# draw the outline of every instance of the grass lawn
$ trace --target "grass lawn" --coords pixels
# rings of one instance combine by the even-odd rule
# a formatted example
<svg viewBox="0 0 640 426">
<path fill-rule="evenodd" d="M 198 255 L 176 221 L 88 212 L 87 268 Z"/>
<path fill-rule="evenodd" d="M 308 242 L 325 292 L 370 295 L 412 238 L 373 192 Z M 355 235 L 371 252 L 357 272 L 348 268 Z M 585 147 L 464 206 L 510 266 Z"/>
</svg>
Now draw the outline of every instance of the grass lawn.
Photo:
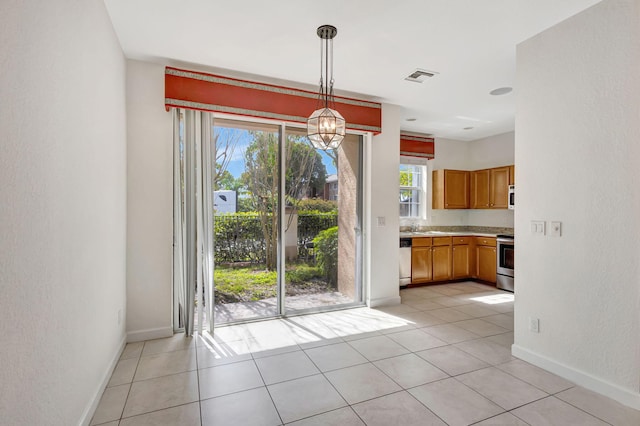
<svg viewBox="0 0 640 426">
<path fill-rule="evenodd" d="M 214 275 L 215 289 L 215 304 L 256 301 L 277 296 L 277 271 L 268 271 L 258 265 L 238 267 L 221 266 L 216 266 Z M 285 272 L 286 294 L 290 296 L 298 294 L 325 292 L 334 290 L 326 282 L 319 267 L 302 264 L 288 264 Z"/>
</svg>

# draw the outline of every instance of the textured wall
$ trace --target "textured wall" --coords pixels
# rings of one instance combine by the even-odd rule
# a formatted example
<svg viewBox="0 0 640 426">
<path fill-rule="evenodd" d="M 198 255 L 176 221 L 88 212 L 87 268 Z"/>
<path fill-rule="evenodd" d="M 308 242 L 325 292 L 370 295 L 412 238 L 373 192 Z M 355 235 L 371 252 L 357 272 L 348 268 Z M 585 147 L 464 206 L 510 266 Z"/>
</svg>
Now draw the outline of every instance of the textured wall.
<svg viewBox="0 0 640 426">
<path fill-rule="evenodd" d="M 172 264 L 173 218 L 172 147 L 173 133 L 172 114 L 164 109 L 164 66 L 127 59 L 127 152 L 128 156 L 127 173 L 127 331 L 130 341 L 172 335 Z"/>
<path fill-rule="evenodd" d="M 0 131 L 2 139 L 0 162 L 0 334 L 0 423 L 8 425 L 76 425 L 89 420 L 92 413 L 92 402 L 96 401 L 124 342 L 126 207 L 125 65 L 123 55 L 102 1 L 10 1 L 2 1 L 0 19 Z"/>
<path fill-rule="evenodd" d="M 518 202 L 516 217 L 517 250 L 516 265 L 515 353 L 529 358 L 600 391 L 640 407 L 639 389 L 640 377 L 640 225 L 638 214 L 640 207 L 640 2 L 618 0 L 602 2 L 519 45 L 517 52 L 517 86 L 516 151 Z M 563 221 L 563 234 L 560 238 L 532 236 L 529 229 L 531 220 Z M 540 317 L 540 335 L 527 331 L 528 317 Z"/>
</svg>

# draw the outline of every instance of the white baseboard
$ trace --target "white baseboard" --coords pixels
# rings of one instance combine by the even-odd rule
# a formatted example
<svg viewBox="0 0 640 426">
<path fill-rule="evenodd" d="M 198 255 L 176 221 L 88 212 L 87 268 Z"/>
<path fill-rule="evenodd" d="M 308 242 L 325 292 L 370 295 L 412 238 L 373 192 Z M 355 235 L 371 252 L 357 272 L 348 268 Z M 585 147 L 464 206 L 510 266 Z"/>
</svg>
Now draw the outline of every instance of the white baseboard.
<svg viewBox="0 0 640 426">
<path fill-rule="evenodd" d="M 382 298 L 374 299 L 369 299 L 368 304 L 369 307 L 371 308 L 383 306 L 388 306 L 397 305 L 401 303 L 401 297 L 399 296 L 395 296 L 393 297 Z"/>
<path fill-rule="evenodd" d="M 513 344 L 511 348 L 512 350 L 512 355 L 566 379 L 580 386 L 608 397 L 637 410 L 640 410 L 640 394 L 631 390 L 623 388 L 619 386 L 585 372 L 566 365 L 517 345 Z"/>
<path fill-rule="evenodd" d="M 101 382 L 82 415 L 79 424 L 83 426 L 88 426 L 97 408 L 103 393 L 106 388 L 115 368 L 126 345 L 126 336 L 123 336 L 121 340 L 118 348 L 102 378 Z"/>
<path fill-rule="evenodd" d="M 158 328 L 141 330 L 127 332 L 127 343 L 149 340 L 170 337 L 173 335 L 173 327 L 162 327 Z"/>
</svg>

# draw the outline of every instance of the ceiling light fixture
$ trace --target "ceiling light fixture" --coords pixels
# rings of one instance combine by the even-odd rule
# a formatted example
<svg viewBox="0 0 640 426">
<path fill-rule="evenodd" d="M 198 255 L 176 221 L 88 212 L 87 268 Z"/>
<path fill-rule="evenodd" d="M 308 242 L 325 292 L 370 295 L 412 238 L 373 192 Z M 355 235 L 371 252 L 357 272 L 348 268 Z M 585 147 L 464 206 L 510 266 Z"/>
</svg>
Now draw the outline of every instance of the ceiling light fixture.
<svg viewBox="0 0 640 426">
<path fill-rule="evenodd" d="M 511 87 L 499 87 L 501 88 L 497 88 L 489 92 L 491 94 L 489 95 L 497 96 L 504 95 L 509 93 L 514 89 Z"/>
<path fill-rule="evenodd" d="M 335 110 L 335 106 L 333 90 L 334 79 L 333 76 L 333 38 L 337 35 L 337 31 L 336 27 L 329 25 L 324 25 L 317 28 L 317 35 L 321 38 L 320 83 L 318 98 L 318 109 L 311 114 L 307 121 L 307 135 L 315 148 L 325 150 L 337 149 L 344 138 L 346 131 L 346 125 L 345 120 L 339 112 Z"/>
</svg>

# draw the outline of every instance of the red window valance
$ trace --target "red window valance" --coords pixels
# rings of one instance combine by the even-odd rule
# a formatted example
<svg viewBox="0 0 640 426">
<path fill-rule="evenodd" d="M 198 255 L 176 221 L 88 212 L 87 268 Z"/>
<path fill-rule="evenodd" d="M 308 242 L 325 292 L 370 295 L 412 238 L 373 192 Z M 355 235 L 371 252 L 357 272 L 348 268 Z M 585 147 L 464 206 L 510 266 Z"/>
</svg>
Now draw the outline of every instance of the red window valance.
<svg viewBox="0 0 640 426">
<path fill-rule="evenodd" d="M 401 132 L 400 135 L 400 155 L 433 159 L 435 156 L 435 145 L 434 138 L 432 137 L 423 136 Z"/>
<path fill-rule="evenodd" d="M 308 117 L 317 107 L 317 93 L 291 88 L 236 79 L 222 76 L 166 67 L 165 72 L 165 108 L 176 107 L 194 109 L 281 120 L 289 122 L 306 123 Z M 373 132 L 377 134 L 381 132 L 381 104 L 373 102 L 335 96 L 335 108 L 345 117 L 347 129 Z"/>
</svg>

